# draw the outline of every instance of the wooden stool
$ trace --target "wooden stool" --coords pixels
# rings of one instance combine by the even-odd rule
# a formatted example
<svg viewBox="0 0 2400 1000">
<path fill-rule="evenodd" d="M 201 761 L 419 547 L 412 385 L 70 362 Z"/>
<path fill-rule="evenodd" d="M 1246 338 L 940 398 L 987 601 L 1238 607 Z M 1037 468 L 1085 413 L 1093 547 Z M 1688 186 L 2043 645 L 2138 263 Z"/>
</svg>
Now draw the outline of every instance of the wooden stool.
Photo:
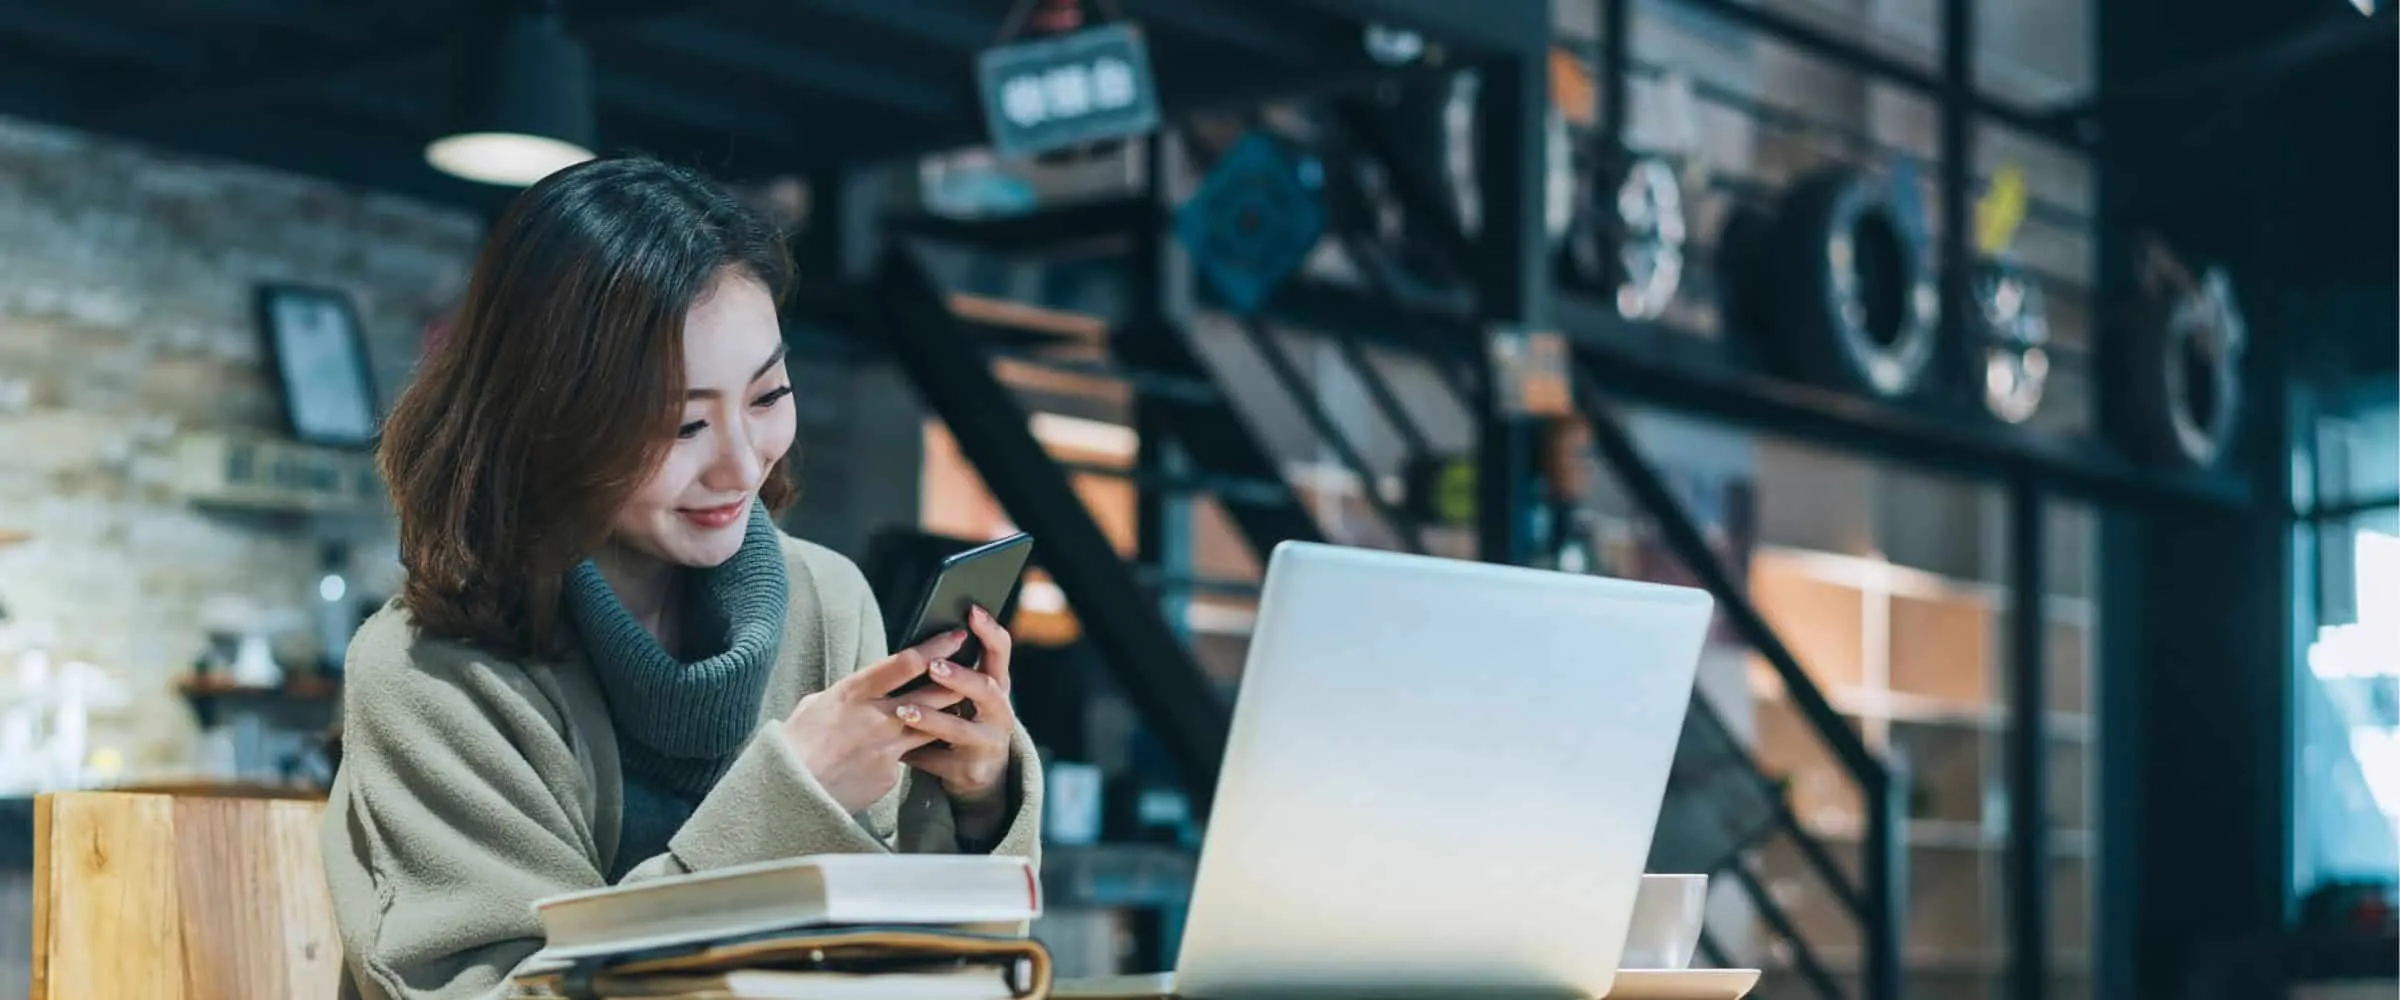
<svg viewBox="0 0 2400 1000">
<path fill-rule="evenodd" d="M 331 998 L 339 988 L 342 958 L 317 835 L 322 803 L 215 796 L 77 792 L 41 795 L 35 805 L 32 1000 L 203 1000 L 207 998 Z"/>
</svg>

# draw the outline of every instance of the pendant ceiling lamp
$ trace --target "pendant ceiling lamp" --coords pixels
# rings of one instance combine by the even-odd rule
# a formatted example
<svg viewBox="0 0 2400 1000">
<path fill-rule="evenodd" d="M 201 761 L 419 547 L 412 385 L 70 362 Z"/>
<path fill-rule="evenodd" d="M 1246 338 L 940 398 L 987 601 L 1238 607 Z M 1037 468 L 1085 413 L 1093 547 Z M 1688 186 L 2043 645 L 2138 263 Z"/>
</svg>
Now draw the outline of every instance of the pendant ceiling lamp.
<svg viewBox="0 0 2400 1000">
<path fill-rule="evenodd" d="M 491 184 L 525 186 L 565 167 L 592 158 L 596 140 L 592 66 L 587 48 L 569 34 L 556 2 L 542 2 L 529 9 L 514 10 L 470 40 L 463 54 L 447 130 L 428 144 L 424 153 L 429 164 L 450 175 Z"/>
</svg>

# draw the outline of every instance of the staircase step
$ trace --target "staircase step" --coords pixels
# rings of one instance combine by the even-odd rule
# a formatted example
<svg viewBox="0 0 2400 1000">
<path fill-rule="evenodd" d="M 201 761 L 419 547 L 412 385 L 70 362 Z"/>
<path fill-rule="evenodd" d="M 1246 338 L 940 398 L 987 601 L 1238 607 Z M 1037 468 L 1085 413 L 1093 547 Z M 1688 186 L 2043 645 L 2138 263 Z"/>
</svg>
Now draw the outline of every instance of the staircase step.
<svg viewBox="0 0 2400 1000">
<path fill-rule="evenodd" d="M 948 295 L 946 304 L 965 330 L 986 342 L 1017 345 L 1090 345 L 1105 344 L 1111 328 L 1105 319 L 1093 315 L 964 292 L 953 292 Z"/>
<path fill-rule="evenodd" d="M 1142 396 L 1198 406 L 1215 405 L 1223 400 L 1218 388 L 1206 379 L 1134 366 L 1098 358 L 1065 356 L 1017 346 L 994 346 L 987 349 L 992 356 L 1027 366 L 1065 374 L 1123 382 Z"/>
<path fill-rule="evenodd" d="M 1019 526 L 1042 539 L 1041 565 L 1076 611 L 1084 632 L 1128 699 L 1143 716 L 1187 784 L 1195 814 L 1206 815 L 1223 757 L 1229 708 L 1157 601 L 1149 596 L 1044 445 L 1032 432 L 1033 416 L 996 376 L 987 358 L 922 263 L 904 247 L 893 244 L 882 253 L 865 298 L 867 327 L 886 346 L 928 407 L 947 424 L 960 452 L 974 465 L 993 497 Z"/>
<path fill-rule="evenodd" d="M 975 218 L 959 218 L 920 212 L 893 214 L 886 221 L 891 230 L 915 237 L 979 248 L 1000 253 L 1095 256 L 1126 252 L 1141 233 L 1162 221 L 1162 207 L 1144 197 L 1125 196 L 1093 199 L 1066 205 L 1051 206 L 1026 214 Z"/>
<path fill-rule="evenodd" d="M 1126 479 L 1146 489 L 1170 492 L 1209 494 L 1228 504 L 1273 505 L 1291 501 L 1291 489 L 1287 483 L 1201 473 L 1178 476 L 1150 473 L 1135 469 L 1087 462 L 1062 461 L 1060 465 L 1072 472 Z"/>
<path fill-rule="evenodd" d="M 1162 593 L 1171 593 L 1256 598 L 1261 592 L 1260 581 L 1163 573 L 1153 566 L 1139 565 L 1134 567 L 1137 578 Z"/>
</svg>

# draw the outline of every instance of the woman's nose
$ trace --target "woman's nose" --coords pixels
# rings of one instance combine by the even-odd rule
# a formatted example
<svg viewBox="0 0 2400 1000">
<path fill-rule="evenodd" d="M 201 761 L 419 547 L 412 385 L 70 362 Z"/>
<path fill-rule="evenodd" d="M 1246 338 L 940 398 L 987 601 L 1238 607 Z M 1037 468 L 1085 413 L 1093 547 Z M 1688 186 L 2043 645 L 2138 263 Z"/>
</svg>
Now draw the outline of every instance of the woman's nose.
<svg viewBox="0 0 2400 1000">
<path fill-rule="evenodd" d="M 716 459 L 708 470 L 706 485 L 711 489 L 729 493 L 749 490 L 759 483 L 763 468 L 749 430 L 744 421 L 728 421 L 725 433 L 720 436 Z"/>
</svg>

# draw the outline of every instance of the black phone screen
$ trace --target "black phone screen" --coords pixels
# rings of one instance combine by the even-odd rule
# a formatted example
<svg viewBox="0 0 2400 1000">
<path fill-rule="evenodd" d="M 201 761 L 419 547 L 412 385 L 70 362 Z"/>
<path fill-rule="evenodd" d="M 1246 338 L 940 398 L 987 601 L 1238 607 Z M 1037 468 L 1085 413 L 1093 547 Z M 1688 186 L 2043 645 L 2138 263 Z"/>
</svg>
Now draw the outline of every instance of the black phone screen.
<svg viewBox="0 0 2400 1000">
<path fill-rule="evenodd" d="M 1020 533 L 947 557 L 921 597 L 906 629 L 899 633 L 902 648 L 950 630 L 966 628 L 971 608 L 979 606 L 1004 621 L 1011 606 L 1032 552 L 1032 536 Z M 970 635 L 966 647 L 949 659 L 963 666 L 977 667 L 981 651 L 980 644 Z"/>
</svg>

